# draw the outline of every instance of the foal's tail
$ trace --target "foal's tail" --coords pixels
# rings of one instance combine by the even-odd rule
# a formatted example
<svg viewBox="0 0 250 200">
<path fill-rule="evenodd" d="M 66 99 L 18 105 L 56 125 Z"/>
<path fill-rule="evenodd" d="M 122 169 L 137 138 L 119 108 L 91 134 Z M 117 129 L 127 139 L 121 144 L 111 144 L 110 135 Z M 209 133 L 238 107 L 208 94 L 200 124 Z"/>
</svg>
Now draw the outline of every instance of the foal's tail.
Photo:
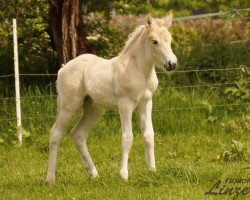
<svg viewBox="0 0 250 200">
<path fill-rule="evenodd" d="M 58 93 L 57 98 L 57 117 L 58 119 L 60 108 L 60 95 Z"/>
<path fill-rule="evenodd" d="M 60 106 L 60 91 L 59 90 L 60 88 L 58 78 L 59 80 L 59 75 L 60 71 L 59 69 L 57 78 L 56 83 L 57 97 L 57 118 L 59 116 Z M 62 64 L 61 68 L 64 67 L 64 64 Z"/>
</svg>

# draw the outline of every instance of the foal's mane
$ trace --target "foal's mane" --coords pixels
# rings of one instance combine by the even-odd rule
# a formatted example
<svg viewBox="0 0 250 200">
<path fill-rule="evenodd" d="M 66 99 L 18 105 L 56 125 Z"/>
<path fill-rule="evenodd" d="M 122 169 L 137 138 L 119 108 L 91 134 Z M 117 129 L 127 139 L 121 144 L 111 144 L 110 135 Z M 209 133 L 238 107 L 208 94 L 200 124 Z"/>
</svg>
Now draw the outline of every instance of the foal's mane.
<svg viewBox="0 0 250 200">
<path fill-rule="evenodd" d="M 120 55 L 123 54 L 127 53 L 132 45 L 136 42 L 141 35 L 145 29 L 145 25 L 141 25 L 136 28 L 135 28 L 133 32 L 131 33 L 130 34 L 127 41 L 126 40 L 125 46 L 121 52 Z M 153 24 L 155 24 L 159 27 L 164 26 L 164 20 L 162 19 L 157 18 L 153 19 Z"/>
<path fill-rule="evenodd" d="M 139 27 L 135 28 L 133 32 L 130 34 L 128 39 L 125 44 L 125 46 L 121 52 L 120 54 L 125 54 L 135 42 L 140 36 L 144 30 L 145 26 L 146 25 L 140 25 Z"/>
</svg>

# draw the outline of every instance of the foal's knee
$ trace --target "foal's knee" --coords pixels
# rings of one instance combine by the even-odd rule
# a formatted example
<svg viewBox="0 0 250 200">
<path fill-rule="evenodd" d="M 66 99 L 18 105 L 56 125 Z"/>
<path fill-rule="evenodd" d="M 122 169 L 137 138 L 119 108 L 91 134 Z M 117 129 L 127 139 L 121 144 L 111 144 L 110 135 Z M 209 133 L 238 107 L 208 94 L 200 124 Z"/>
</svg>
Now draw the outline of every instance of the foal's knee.
<svg viewBox="0 0 250 200">
<path fill-rule="evenodd" d="M 123 136 L 122 139 L 122 145 L 125 147 L 130 148 L 132 146 L 133 140 L 133 135 L 129 136 Z"/>
<path fill-rule="evenodd" d="M 50 134 L 50 141 L 49 142 L 50 146 L 59 145 L 61 141 L 62 137 L 62 133 L 57 131 L 55 131 L 52 127 Z"/>
<path fill-rule="evenodd" d="M 149 148 L 153 148 L 154 146 L 154 136 L 152 135 L 147 135 L 143 136 L 143 142 L 145 146 L 145 147 Z"/>
</svg>

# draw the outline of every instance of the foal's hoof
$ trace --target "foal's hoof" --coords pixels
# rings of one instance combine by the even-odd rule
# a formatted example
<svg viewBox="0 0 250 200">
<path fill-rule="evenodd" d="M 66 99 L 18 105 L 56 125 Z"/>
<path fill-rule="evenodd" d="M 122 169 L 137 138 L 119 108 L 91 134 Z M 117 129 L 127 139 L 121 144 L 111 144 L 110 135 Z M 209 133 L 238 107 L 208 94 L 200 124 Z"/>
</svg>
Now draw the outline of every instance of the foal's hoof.
<svg viewBox="0 0 250 200">
<path fill-rule="evenodd" d="M 155 167 L 149 167 L 149 171 L 152 172 L 156 172 L 157 171 Z"/>
<path fill-rule="evenodd" d="M 128 181 L 128 171 L 126 170 L 121 169 L 120 171 L 120 175 L 121 177 L 124 181 Z"/>
<path fill-rule="evenodd" d="M 47 176 L 45 180 L 45 184 L 49 186 L 53 186 L 55 183 L 55 177 L 51 176 Z"/>
<path fill-rule="evenodd" d="M 95 169 L 97 168 L 94 168 L 90 171 L 88 171 L 90 180 L 94 180 L 100 177 L 99 176 L 99 175 L 97 170 Z"/>
<path fill-rule="evenodd" d="M 99 174 L 98 174 L 94 176 L 90 175 L 89 178 L 90 181 L 94 181 L 98 179 L 99 178 Z"/>
</svg>

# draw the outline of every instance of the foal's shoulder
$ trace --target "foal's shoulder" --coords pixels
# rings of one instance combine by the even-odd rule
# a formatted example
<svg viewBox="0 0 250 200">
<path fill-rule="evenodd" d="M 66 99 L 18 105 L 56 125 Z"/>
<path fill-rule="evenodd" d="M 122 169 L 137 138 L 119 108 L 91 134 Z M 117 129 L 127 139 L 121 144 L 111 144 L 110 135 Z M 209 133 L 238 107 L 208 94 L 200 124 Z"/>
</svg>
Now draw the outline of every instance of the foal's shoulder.
<svg viewBox="0 0 250 200">
<path fill-rule="evenodd" d="M 153 73 L 152 73 L 148 82 L 148 86 L 151 92 L 154 93 L 156 90 L 158 86 L 158 79 L 156 75 L 156 73 L 154 70 Z"/>
</svg>

